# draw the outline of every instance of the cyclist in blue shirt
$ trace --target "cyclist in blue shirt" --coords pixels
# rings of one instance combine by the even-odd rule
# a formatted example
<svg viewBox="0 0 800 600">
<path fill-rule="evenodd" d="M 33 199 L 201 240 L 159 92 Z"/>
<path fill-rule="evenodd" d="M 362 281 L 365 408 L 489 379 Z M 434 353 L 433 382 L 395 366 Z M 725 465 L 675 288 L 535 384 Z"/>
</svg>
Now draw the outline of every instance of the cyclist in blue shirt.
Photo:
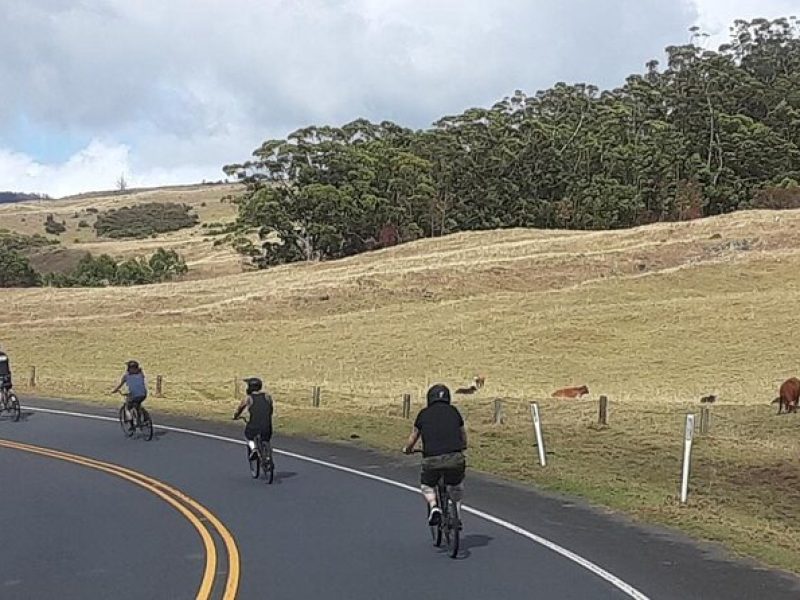
<svg viewBox="0 0 800 600">
<path fill-rule="evenodd" d="M 134 427 L 131 411 L 134 407 L 138 410 L 142 403 L 147 397 L 147 388 L 144 374 L 138 362 L 133 360 L 127 362 L 126 371 L 117 387 L 111 393 L 118 393 L 123 386 L 127 386 L 128 392 L 126 396 L 126 419 L 131 422 L 131 427 Z"/>
</svg>

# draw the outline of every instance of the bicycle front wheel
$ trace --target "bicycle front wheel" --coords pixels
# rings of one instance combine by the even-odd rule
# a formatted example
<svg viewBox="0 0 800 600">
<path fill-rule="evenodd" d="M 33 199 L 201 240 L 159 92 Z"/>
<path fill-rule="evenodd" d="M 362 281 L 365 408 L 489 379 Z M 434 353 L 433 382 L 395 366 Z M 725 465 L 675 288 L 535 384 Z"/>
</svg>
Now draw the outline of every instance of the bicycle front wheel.
<svg viewBox="0 0 800 600">
<path fill-rule="evenodd" d="M 21 417 L 21 407 L 18 399 L 16 395 L 12 393 L 9 399 L 9 409 L 11 413 L 13 421 L 18 422 Z"/>
<path fill-rule="evenodd" d="M 124 404 L 119 411 L 119 422 L 122 430 L 126 437 L 131 437 L 134 432 L 132 425 L 133 421 L 127 418 Z"/>
<path fill-rule="evenodd" d="M 148 412 L 144 407 L 140 407 L 141 430 L 142 430 L 145 440 L 148 441 L 152 440 L 154 434 L 153 423 L 151 418 Z"/>
</svg>

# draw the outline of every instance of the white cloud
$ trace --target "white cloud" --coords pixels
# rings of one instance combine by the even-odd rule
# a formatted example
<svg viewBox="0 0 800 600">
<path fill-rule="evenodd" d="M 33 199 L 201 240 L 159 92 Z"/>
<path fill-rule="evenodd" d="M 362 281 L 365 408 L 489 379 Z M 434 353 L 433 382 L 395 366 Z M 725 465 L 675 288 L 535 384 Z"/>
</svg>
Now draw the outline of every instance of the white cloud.
<svg viewBox="0 0 800 600">
<path fill-rule="evenodd" d="M 113 190 L 120 175 L 124 175 L 129 185 L 133 187 L 149 185 L 167 185 L 201 181 L 211 169 L 189 165 L 165 169 L 158 167 L 136 172 L 132 169 L 130 149 L 125 145 L 105 143 L 94 139 L 89 145 L 60 164 L 50 165 L 40 163 L 29 156 L 0 149 L 0 190 L 44 190 L 55 198 L 91 190 Z"/>
<path fill-rule="evenodd" d="M 737 19 L 751 20 L 755 18 L 768 18 L 772 19 L 781 17 L 800 16 L 800 5 L 797 0 L 695 0 L 698 10 L 697 24 L 710 36 L 706 47 L 715 49 L 729 41 L 729 29 Z"/>
<path fill-rule="evenodd" d="M 442 115 L 490 103 L 517 88 L 532 92 L 561 80 L 613 86 L 653 57 L 661 58 L 664 46 L 687 40 L 687 28 L 698 19 L 710 30 L 753 12 L 785 13 L 796 0 L 561 0 L 307 0 L 1 0 L 0 7 L 0 150 L 0 187 L 55 193 L 109 186 L 123 166 L 133 180 L 151 184 L 187 178 L 220 179 L 222 164 L 244 159 L 260 141 L 311 123 L 339 123 L 361 116 L 423 127 Z M 51 133 L 54 146 L 72 139 L 100 139 L 62 164 L 42 166 L 3 139 L 20 115 Z M 24 175 L 20 170 L 52 174 L 47 177 Z M 94 155 L 99 151 L 110 152 L 107 158 Z"/>
</svg>

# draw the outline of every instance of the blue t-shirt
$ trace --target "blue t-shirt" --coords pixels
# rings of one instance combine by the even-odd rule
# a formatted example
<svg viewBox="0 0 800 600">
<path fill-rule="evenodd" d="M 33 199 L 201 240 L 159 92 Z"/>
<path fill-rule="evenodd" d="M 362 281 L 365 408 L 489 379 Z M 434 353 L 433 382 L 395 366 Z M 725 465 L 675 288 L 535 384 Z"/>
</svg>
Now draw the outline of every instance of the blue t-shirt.
<svg viewBox="0 0 800 600">
<path fill-rule="evenodd" d="M 133 374 L 127 373 L 123 376 L 123 380 L 127 386 L 129 394 L 133 397 L 137 398 L 139 397 L 143 398 L 147 396 L 147 389 L 144 374 L 140 372 L 141 373 Z"/>
</svg>

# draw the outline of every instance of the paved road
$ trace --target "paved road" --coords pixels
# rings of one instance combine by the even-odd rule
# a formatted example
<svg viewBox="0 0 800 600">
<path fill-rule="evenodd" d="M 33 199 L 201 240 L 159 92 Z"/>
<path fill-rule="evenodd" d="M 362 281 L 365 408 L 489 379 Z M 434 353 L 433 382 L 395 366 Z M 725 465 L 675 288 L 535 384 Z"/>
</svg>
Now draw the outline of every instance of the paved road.
<svg viewBox="0 0 800 600">
<path fill-rule="evenodd" d="M 387 600 L 413 597 L 504 598 L 604 599 L 632 597 L 582 565 L 498 524 L 466 513 L 463 557 L 455 562 L 429 545 L 422 500 L 401 489 L 307 461 L 280 455 L 274 486 L 250 480 L 242 446 L 164 430 L 151 442 L 124 439 L 116 424 L 36 412 L 19 423 L 0 421 L 0 439 L 36 444 L 124 466 L 174 486 L 207 507 L 234 536 L 242 560 L 238 598 L 335 598 Z M 0 570 L 0 598 L 195 597 L 206 557 L 200 537 L 177 511 L 137 485 L 89 468 L 0 446 L 0 478 L 5 502 L 10 488 L 14 515 L 0 510 L 0 547 L 15 546 L 14 559 Z M 472 478 L 467 502 L 533 530 L 606 568 L 651 598 L 799 598 L 797 580 L 709 556 L 707 550 L 658 532 L 639 529 L 576 504 L 565 507 L 563 500 L 544 497 L 516 486 Z M 297 440 L 280 440 L 277 446 L 413 484 L 413 458 L 392 460 L 364 450 Z M 214 533 L 219 554 L 217 598 L 229 570 L 223 545 Z M 140 515 L 148 527 L 122 529 L 118 517 L 119 511 Z M 148 576 L 138 585 L 120 565 L 127 555 Z M 195 423 L 193 427 L 236 436 L 240 427 Z"/>
</svg>

